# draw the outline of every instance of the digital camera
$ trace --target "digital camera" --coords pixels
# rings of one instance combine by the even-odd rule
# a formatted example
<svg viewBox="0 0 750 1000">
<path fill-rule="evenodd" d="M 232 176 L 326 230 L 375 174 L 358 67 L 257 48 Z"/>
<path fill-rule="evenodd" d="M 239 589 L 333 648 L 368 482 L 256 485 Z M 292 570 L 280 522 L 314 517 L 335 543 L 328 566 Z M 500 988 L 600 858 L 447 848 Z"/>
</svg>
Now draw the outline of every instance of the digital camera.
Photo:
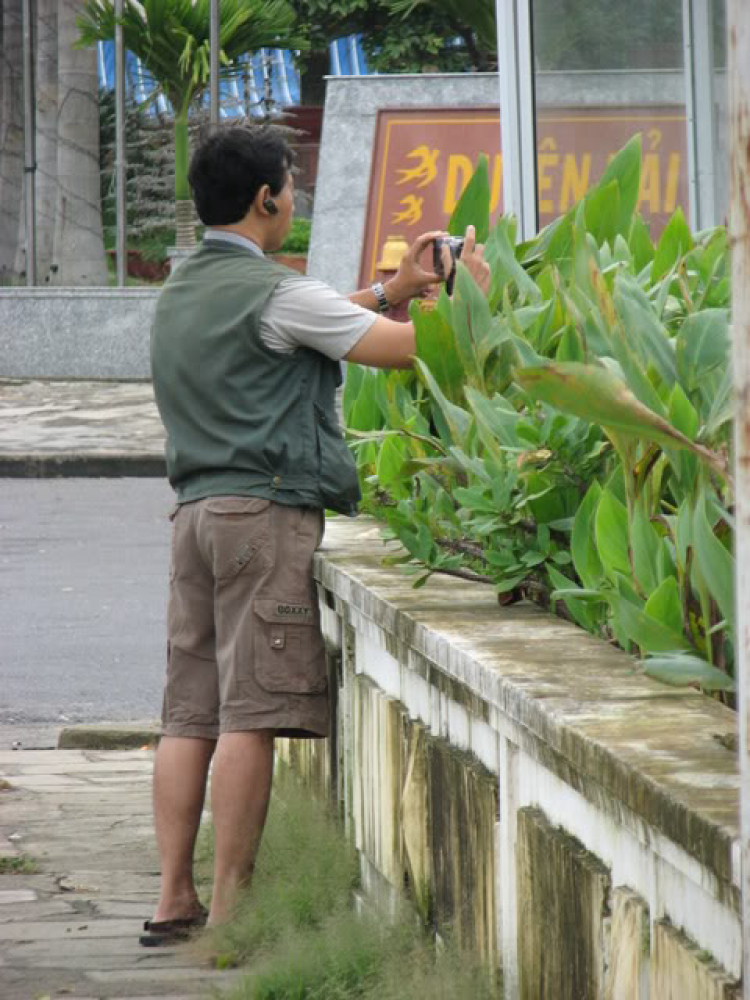
<svg viewBox="0 0 750 1000">
<path fill-rule="evenodd" d="M 442 277 L 446 278 L 446 289 L 449 296 L 452 292 L 456 271 L 456 262 L 460 256 L 464 245 L 464 238 L 448 236 L 446 237 L 438 237 L 434 240 L 433 251 L 433 270 Z M 450 249 L 452 265 L 450 274 L 446 276 L 443 269 L 442 254 L 442 248 L 446 246 Z"/>
</svg>

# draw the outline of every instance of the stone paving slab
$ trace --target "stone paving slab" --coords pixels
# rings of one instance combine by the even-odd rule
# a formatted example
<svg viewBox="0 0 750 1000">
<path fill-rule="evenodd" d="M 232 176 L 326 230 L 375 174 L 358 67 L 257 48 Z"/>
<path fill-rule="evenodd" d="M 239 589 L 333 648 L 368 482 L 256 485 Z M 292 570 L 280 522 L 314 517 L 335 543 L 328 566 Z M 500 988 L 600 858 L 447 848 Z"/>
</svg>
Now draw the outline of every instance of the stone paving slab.
<svg viewBox="0 0 750 1000">
<path fill-rule="evenodd" d="M 0 778 L 14 787 L 0 795 L 0 841 L 16 858 L 24 855 L 36 863 L 35 871 L 0 872 L 0 999 L 5 1000 L 36 1000 L 40 997 L 109 1000 L 170 1000 L 211 1000 L 241 977 L 241 972 L 213 970 L 195 947 L 189 944 L 148 950 L 137 944 L 142 922 L 152 914 L 158 891 L 158 865 L 150 819 L 150 778 L 153 750 L 146 748 L 126 752 L 22 750 L 0 755 Z"/>
<path fill-rule="evenodd" d="M 0 384 L 0 476 L 50 477 L 61 476 L 161 476 L 165 475 L 164 452 L 164 432 L 156 407 L 150 382 L 55 382 L 2 380 Z"/>
</svg>

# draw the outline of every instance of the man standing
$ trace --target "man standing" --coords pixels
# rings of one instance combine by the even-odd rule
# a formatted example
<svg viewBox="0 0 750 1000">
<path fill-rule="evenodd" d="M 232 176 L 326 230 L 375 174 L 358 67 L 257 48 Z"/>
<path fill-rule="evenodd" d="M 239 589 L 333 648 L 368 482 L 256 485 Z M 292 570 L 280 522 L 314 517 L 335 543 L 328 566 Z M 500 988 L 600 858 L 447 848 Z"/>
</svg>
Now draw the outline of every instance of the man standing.
<svg viewBox="0 0 750 1000">
<path fill-rule="evenodd" d="M 148 946 L 169 943 L 207 921 L 193 883 L 193 853 L 212 759 L 211 803 L 215 837 L 215 870 L 209 925 L 230 918 L 239 888 L 250 879 L 266 817 L 271 787 L 274 736 L 325 737 L 328 732 L 327 674 L 312 569 L 313 553 L 322 540 L 325 507 L 353 516 L 360 496 L 355 467 L 338 426 L 335 404 L 341 359 L 379 367 L 409 368 L 416 347 L 413 325 L 390 320 L 381 313 L 441 280 L 420 266 L 419 257 L 438 233 L 427 233 L 416 240 L 393 279 L 346 298 L 316 280 L 299 275 L 263 256 L 281 245 L 293 218 L 292 154 L 278 130 L 231 128 L 211 135 L 192 157 L 190 181 L 198 214 L 207 227 L 201 248 L 168 280 L 158 302 L 152 332 L 152 373 L 156 399 L 167 433 L 167 468 L 178 499 L 173 519 L 168 618 L 168 659 L 163 708 L 163 733 L 154 764 L 154 812 L 162 875 L 161 896 L 140 943 Z M 469 228 L 462 260 L 485 292 L 490 272 Z"/>
</svg>

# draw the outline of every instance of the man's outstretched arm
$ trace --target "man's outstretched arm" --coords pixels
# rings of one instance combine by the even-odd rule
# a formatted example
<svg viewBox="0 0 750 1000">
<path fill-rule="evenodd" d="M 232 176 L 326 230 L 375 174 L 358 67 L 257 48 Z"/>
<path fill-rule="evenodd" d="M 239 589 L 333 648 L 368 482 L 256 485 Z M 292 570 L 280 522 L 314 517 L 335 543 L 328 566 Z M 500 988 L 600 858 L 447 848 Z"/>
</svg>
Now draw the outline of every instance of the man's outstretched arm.
<svg viewBox="0 0 750 1000">
<path fill-rule="evenodd" d="M 347 354 L 345 360 L 373 367 L 410 369 L 416 348 L 414 327 L 412 323 L 395 322 L 381 315 Z M 423 271 L 418 261 L 420 255 L 429 243 L 441 233 L 428 233 L 418 239 L 404 258 L 397 274 L 387 286 L 392 292 L 392 285 L 396 283 L 396 295 L 406 288 L 410 289 L 402 298 L 408 298 L 441 281 L 440 276 L 433 272 Z M 469 226 L 466 231 L 465 242 L 460 259 L 483 292 L 487 292 L 490 281 L 490 268 L 483 258 L 484 247 L 475 243 L 475 231 L 473 226 Z M 364 290 L 349 298 L 362 306 L 377 311 L 378 306 L 375 294 L 370 290 Z M 444 263 L 444 273 L 450 273 L 450 254 L 446 247 L 443 253 L 448 256 Z"/>
</svg>

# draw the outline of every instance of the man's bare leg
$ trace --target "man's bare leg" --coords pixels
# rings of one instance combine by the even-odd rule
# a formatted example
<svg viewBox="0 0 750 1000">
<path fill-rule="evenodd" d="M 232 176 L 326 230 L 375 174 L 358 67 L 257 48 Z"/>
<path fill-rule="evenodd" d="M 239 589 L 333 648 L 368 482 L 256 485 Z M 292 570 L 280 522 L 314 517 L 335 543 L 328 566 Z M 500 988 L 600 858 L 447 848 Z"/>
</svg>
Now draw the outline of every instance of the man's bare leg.
<svg viewBox="0 0 750 1000">
<path fill-rule="evenodd" d="M 193 855 L 202 812 L 209 766 L 216 744 L 213 740 L 178 737 L 162 737 L 157 750 L 154 769 L 153 799 L 156 833 L 161 865 L 161 895 L 153 918 L 155 922 L 176 919 L 188 918 L 198 913 L 199 903 L 193 879 Z"/>
<path fill-rule="evenodd" d="M 220 736 L 214 758 L 211 781 L 211 799 L 215 838 L 215 864 L 212 900 L 208 923 L 213 926 L 227 921 L 232 915 L 239 888 L 249 882 L 252 874 L 266 819 L 273 775 L 274 731 L 226 732 Z"/>
</svg>

